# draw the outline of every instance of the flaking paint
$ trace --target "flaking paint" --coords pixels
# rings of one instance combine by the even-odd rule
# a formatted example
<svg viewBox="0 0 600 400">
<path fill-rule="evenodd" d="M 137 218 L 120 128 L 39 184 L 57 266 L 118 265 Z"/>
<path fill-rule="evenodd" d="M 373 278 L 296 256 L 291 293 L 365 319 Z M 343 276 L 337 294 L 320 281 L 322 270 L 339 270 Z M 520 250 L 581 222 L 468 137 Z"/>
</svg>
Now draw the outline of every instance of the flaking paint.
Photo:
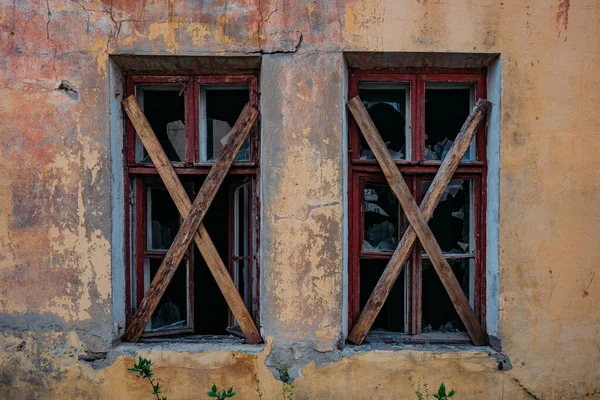
<svg viewBox="0 0 600 400">
<path fill-rule="evenodd" d="M 598 149 L 600 92 L 600 5 L 594 0 L 571 2 L 563 0 L 472 0 L 276 1 L 115 1 L 0 1 L 0 120 L 2 129 L 0 183 L 0 398 L 145 398 L 149 386 L 126 371 L 138 354 L 153 358 L 169 399 L 201 397 L 211 384 L 234 385 L 240 399 L 255 398 L 255 377 L 259 377 L 264 398 L 280 398 L 282 384 L 273 377 L 272 368 L 286 361 L 294 368 L 297 398 L 412 398 L 408 375 L 434 386 L 442 380 L 463 398 L 526 399 L 513 377 L 543 399 L 578 398 L 600 386 L 600 285 L 595 273 L 598 256 Z M 343 336 L 343 224 L 344 218 L 343 129 L 344 51 L 501 53 L 502 57 L 502 92 L 498 226 L 499 306 L 498 337 L 514 369 L 498 372 L 496 360 L 485 351 L 441 349 L 337 349 Z M 170 55 L 263 55 L 261 71 L 262 133 L 261 329 L 270 342 L 262 350 L 192 347 L 113 346 L 111 251 L 112 207 L 109 96 L 119 96 L 109 89 L 109 54 Z M 80 96 L 77 101 L 57 89 L 63 79 L 73 83 Z M 106 361 L 84 362 L 89 352 L 108 352 Z"/>
</svg>

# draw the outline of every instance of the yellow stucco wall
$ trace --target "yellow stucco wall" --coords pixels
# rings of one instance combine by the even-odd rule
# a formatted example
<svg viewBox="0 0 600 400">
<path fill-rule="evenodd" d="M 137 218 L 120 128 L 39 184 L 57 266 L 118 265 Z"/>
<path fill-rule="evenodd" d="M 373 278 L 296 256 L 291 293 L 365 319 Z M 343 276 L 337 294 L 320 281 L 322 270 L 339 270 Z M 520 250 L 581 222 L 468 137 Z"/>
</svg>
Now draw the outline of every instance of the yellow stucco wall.
<svg viewBox="0 0 600 400">
<path fill-rule="evenodd" d="M 537 0 L 263 1 L 74 0 L 20 1 L 0 0 L 0 337 L 0 398 L 148 398 L 149 386 L 126 371 L 137 355 L 151 357 L 169 399 L 201 398 L 211 384 L 234 385 L 240 399 L 258 398 L 255 391 L 257 377 L 265 399 L 280 398 L 282 385 L 269 371 L 270 360 L 295 360 L 304 369 L 295 381 L 297 398 L 325 399 L 376 398 L 386 399 L 413 398 L 408 375 L 434 386 L 442 381 L 458 391 L 458 399 L 527 399 L 514 378 L 542 399 L 579 398 L 600 386 L 600 277 L 595 277 L 600 251 L 599 169 L 595 166 L 600 147 L 600 3 L 596 0 Z M 499 340 L 514 369 L 502 372 L 486 351 L 337 349 L 343 330 L 343 220 L 344 51 L 499 53 L 502 60 L 502 105 L 500 119 L 499 288 Z M 177 55 L 256 55 L 261 53 L 263 158 L 262 217 L 261 248 L 263 333 L 270 338 L 267 346 L 230 349 L 166 346 L 111 346 L 115 334 L 112 312 L 112 239 L 109 54 Z M 91 363 L 78 359 L 83 353 L 108 352 L 108 360 Z M 55 90 L 63 79 L 74 83 L 77 96 Z"/>
</svg>

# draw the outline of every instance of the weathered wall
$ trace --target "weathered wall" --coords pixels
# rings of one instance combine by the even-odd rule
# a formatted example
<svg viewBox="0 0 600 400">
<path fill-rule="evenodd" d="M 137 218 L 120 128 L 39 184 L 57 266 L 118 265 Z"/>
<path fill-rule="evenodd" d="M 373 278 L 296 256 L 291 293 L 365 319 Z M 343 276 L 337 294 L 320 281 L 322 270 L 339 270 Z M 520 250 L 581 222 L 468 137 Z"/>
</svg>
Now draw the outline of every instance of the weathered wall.
<svg viewBox="0 0 600 400">
<path fill-rule="evenodd" d="M 0 0 L 0 209 L 0 398 L 144 398 L 149 388 L 125 371 L 136 355 L 149 355 L 159 366 L 169 399 L 201 397 L 211 383 L 235 386 L 240 398 L 256 398 L 254 378 L 258 377 L 265 398 L 277 398 L 282 387 L 266 366 L 287 363 L 305 376 L 295 381 L 298 398 L 411 398 L 409 375 L 433 385 L 443 380 L 464 398 L 514 399 L 527 398 L 512 379 L 517 378 L 541 399 L 579 398 L 600 385 L 600 284 L 595 275 L 600 227 L 598 158 L 600 130 L 600 4 L 595 0 L 481 0 L 274 1 L 60 0 L 34 1 Z M 500 306 L 499 337 L 514 369 L 498 372 L 495 359 L 480 351 L 336 349 L 336 342 L 343 337 L 343 192 L 344 51 L 501 53 L 502 60 L 502 94 L 500 162 L 499 245 Z M 268 346 L 231 348 L 122 346 L 110 347 L 114 335 L 111 294 L 111 184 L 109 54 L 192 55 L 264 55 L 261 68 L 263 137 L 261 269 L 263 333 L 271 338 Z M 81 359 L 108 351 L 108 359 L 91 363 Z M 73 83 L 76 91 L 56 90 L 63 79 Z"/>
</svg>

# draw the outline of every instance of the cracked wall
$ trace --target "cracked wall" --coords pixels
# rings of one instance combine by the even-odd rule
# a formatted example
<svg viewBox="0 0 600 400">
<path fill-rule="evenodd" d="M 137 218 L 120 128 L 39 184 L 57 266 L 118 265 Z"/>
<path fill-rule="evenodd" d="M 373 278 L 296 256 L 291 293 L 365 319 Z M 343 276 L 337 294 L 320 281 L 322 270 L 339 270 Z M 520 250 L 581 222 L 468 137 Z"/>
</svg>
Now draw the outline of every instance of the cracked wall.
<svg viewBox="0 0 600 400">
<path fill-rule="evenodd" d="M 599 103 L 600 79 L 600 5 L 594 0 L 467 1 L 411 0 L 396 1 L 184 0 L 53 0 L 35 1 L 0 0 L 0 126 L 2 131 L 0 185 L 0 398 L 143 398 L 149 390 L 126 370 L 138 354 L 152 357 L 169 399 L 199 397 L 213 383 L 235 386 L 240 398 L 256 398 L 256 377 L 266 398 L 278 397 L 282 388 L 269 369 L 288 362 L 293 368 L 298 398 L 411 398 L 409 375 L 435 385 L 443 380 L 458 391 L 460 398 L 518 399 L 527 397 L 512 379 L 517 379 L 541 399 L 578 398 L 600 386 L 600 288 L 596 274 L 598 223 L 596 153 L 600 128 Z M 344 52 L 386 52 L 500 53 L 502 58 L 502 108 L 500 118 L 499 289 L 499 340 L 514 369 L 498 372 L 496 359 L 484 351 L 438 348 L 338 348 L 344 336 L 343 283 L 344 184 L 343 180 Z M 115 335 L 112 307 L 111 117 L 110 113 L 109 54 L 225 56 L 262 55 L 261 76 L 262 148 L 261 303 L 262 329 L 270 343 L 260 347 L 162 346 L 112 346 Z"/>
</svg>

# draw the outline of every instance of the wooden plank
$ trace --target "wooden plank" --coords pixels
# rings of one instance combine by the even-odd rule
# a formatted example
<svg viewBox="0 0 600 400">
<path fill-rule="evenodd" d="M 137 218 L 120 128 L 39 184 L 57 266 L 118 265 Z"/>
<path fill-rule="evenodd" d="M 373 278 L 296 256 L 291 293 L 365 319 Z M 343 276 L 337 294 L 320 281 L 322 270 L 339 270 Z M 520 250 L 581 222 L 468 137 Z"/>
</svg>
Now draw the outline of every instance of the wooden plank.
<svg viewBox="0 0 600 400">
<path fill-rule="evenodd" d="M 410 224 L 365 306 L 348 338 L 352 343 L 361 344 L 381 309 L 410 254 L 413 243 L 419 237 L 448 293 L 453 303 L 476 345 L 483 345 L 487 339 L 477 319 L 445 258 L 426 222 L 430 219 L 446 188 L 477 130 L 492 104 L 480 99 L 463 125 L 451 149 L 443 162 L 422 202 L 420 210 L 397 168 L 359 97 L 358 96 L 349 101 L 348 106 L 380 164 L 386 178 L 401 204 Z"/>
<path fill-rule="evenodd" d="M 201 205 L 195 212 L 195 220 L 187 223 L 192 207 L 191 201 L 142 111 L 134 97 L 130 96 L 122 102 L 124 108 L 136 130 L 183 219 L 188 231 L 184 238 L 188 244 L 178 246 L 179 252 L 184 251 L 189 244 L 188 237 L 192 236 L 200 252 L 204 258 L 210 270 L 249 343 L 260 343 L 262 339 L 231 278 L 220 256 L 201 221 L 203 215 L 208 208 L 208 204 Z M 237 152 L 258 114 L 257 110 L 247 104 L 231 132 L 225 147 L 219 156 L 215 165 L 207 177 L 206 182 L 211 178 L 211 185 L 204 184 L 196 199 L 199 203 L 204 198 L 208 190 L 213 191 L 212 198 L 220 186 L 216 184 L 216 180 L 223 179 Z M 159 276 L 165 262 L 161 266 L 123 338 L 130 341 L 138 341 L 158 302 L 179 264 L 172 253 L 169 271 Z M 176 238 L 184 231 L 183 224 Z M 235 142 L 230 138 L 235 137 Z M 193 229 L 197 223 L 197 229 Z"/>
</svg>

